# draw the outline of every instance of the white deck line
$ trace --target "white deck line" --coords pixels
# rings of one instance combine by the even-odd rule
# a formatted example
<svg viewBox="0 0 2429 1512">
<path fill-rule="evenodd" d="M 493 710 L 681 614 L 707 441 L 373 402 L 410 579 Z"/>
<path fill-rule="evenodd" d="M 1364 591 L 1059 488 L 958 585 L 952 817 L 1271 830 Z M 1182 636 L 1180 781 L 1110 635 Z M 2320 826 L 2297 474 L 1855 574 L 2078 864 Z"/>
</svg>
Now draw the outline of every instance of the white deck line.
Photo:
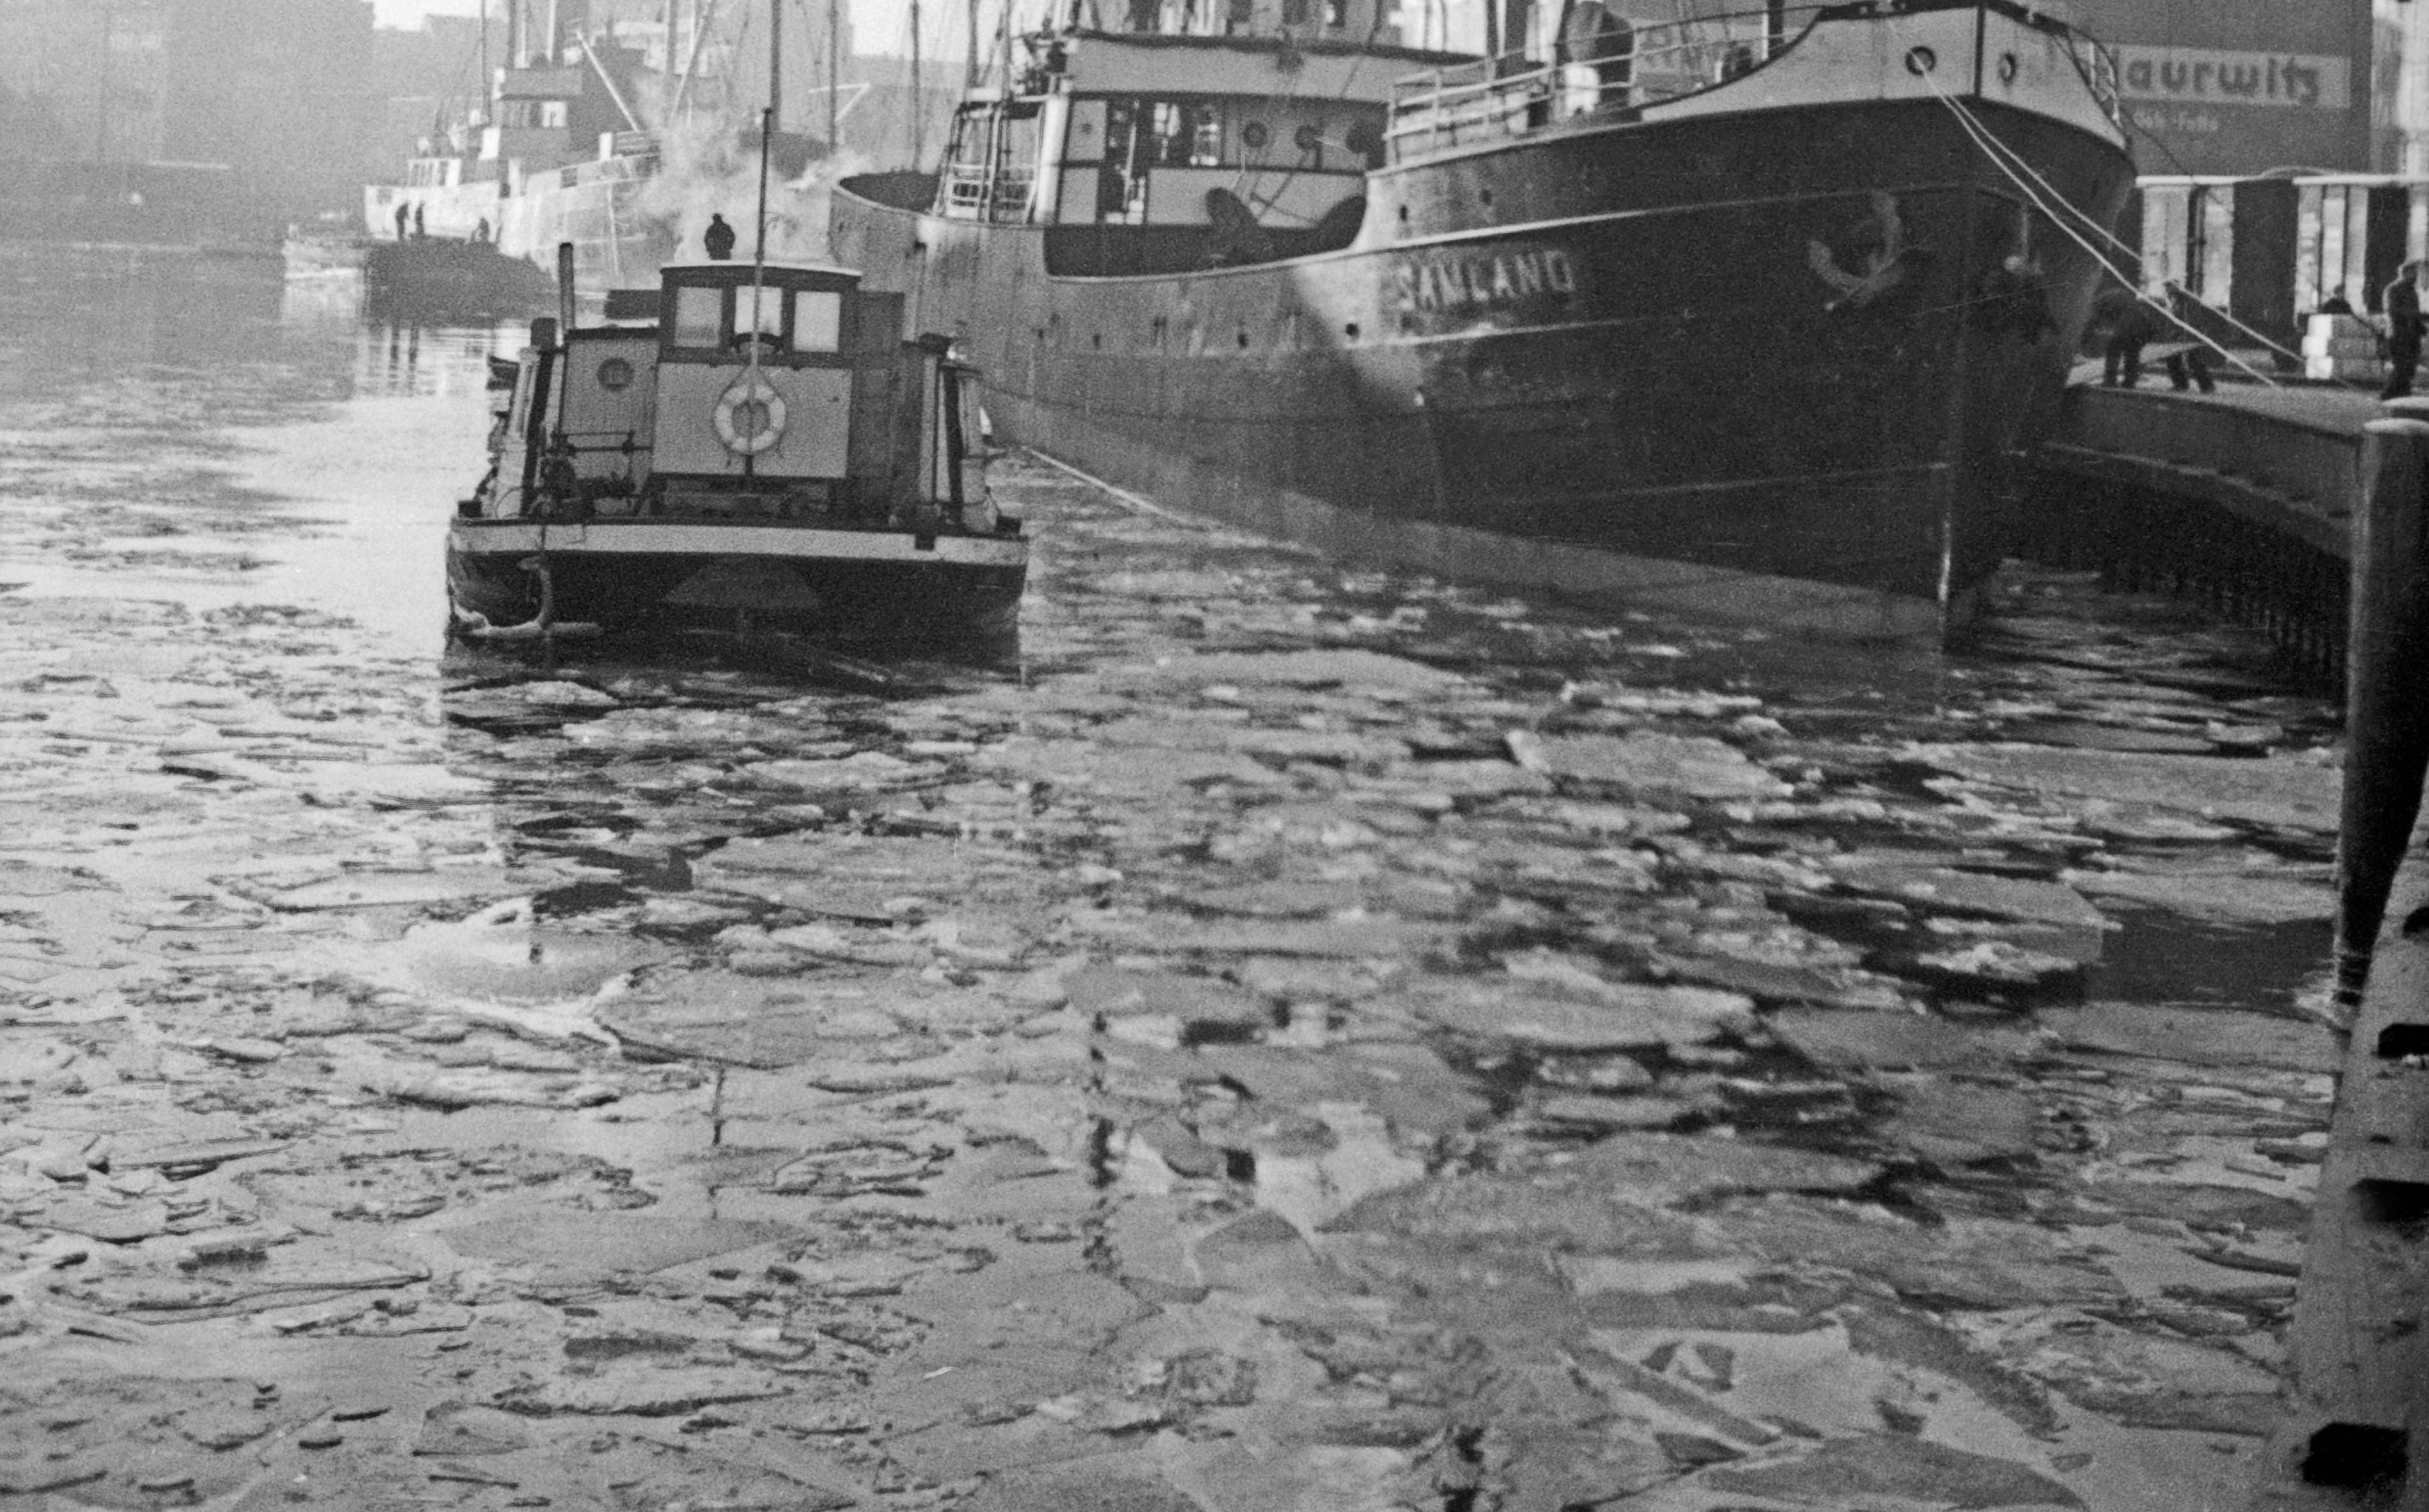
<svg viewBox="0 0 2429 1512">
<path fill-rule="evenodd" d="M 540 551 L 579 555 L 737 556 L 1013 567 L 1026 563 L 1029 546 L 1025 539 L 938 534 L 929 550 L 918 549 L 911 534 L 893 531 L 846 531 L 645 521 L 577 523 L 458 520 L 450 523 L 450 540 L 459 551 L 477 555 L 528 554 Z"/>
</svg>

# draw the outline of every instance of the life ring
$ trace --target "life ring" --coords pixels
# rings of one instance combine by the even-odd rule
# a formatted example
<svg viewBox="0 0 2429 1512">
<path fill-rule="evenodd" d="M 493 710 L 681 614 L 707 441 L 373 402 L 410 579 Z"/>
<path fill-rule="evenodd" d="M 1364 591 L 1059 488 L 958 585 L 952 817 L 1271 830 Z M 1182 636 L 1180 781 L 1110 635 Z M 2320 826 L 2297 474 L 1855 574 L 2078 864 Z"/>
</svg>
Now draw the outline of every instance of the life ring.
<svg viewBox="0 0 2429 1512">
<path fill-rule="evenodd" d="M 764 379 L 739 381 L 726 390 L 715 407 L 714 425 L 722 443 L 732 452 L 752 457 L 775 446 L 783 436 L 788 419 L 784 397 Z M 764 419 L 764 425 L 748 436 L 742 433 L 737 416 L 746 404 L 755 405 Z"/>
</svg>

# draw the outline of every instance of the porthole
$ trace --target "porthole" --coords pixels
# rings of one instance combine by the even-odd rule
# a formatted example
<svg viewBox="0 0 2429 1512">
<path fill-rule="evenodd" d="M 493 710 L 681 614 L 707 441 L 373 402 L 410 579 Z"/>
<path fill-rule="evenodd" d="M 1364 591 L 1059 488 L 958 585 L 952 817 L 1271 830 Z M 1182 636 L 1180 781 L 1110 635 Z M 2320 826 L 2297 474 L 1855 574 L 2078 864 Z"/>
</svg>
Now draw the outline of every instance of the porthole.
<svg viewBox="0 0 2429 1512">
<path fill-rule="evenodd" d="M 2016 78 L 2020 68 L 2020 61 L 2016 54 L 2009 52 L 2002 55 L 1997 67 L 1997 74 L 2000 81 L 2004 84 L 2012 84 Z"/>
<path fill-rule="evenodd" d="M 1920 76 L 1932 72 L 1937 67 L 1937 54 L 1929 46 L 1916 45 L 1908 50 L 1905 56 L 1905 66 L 1910 74 Z"/>
<path fill-rule="evenodd" d="M 1242 141 L 1249 150 L 1262 150 L 1267 145 L 1270 134 L 1264 123 L 1251 121 L 1244 124 L 1241 133 Z"/>
<path fill-rule="evenodd" d="M 1490 207 L 1494 203 L 1494 194 L 1490 189 L 1479 189 L 1479 202 L 1483 206 Z"/>
<path fill-rule="evenodd" d="M 1346 337 L 1353 340 L 1357 339 L 1361 333 L 1361 326 L 1356 322 L 1349 322 L 1345 325 L 1344 330 Z"/>
<path fill-rule="evenodd" d="M 610 357 L 602 362 L 597 369 L 597 380 L 603 388 L 611 392 L 620 392 L 630 386 L 635 376 L 635 370 L 629 361 L 620 357 Z"/>
<path fill-rule="evenodd" d="M 1298 126 L 1294 135 L 1294 140 L 1298 149 L 1304 153 L 1315 153 L 1323 144 L 1323 136 L 1320 126 L 1311 123 Z"/>
</svg>

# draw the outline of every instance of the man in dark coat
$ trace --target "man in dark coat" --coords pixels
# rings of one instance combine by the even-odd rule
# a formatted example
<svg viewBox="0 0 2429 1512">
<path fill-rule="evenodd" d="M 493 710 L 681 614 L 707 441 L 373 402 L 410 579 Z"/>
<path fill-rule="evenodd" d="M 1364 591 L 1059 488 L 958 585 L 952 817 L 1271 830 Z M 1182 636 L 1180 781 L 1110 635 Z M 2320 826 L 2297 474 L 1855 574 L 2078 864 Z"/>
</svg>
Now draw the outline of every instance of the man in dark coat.
<svg viewBox="0 0 2429 1512">
<path fill-rule="evenodd" d="M 710 260 L 723 261 L 731 258 L 736 239 L 735 231 L 723 219 L 721 214 L 713 214 L 710 222 L 703 235 L 703 241 Z"/>
<path fill-rule="evenodd" d="M 2134 289 L 2117 286 L 2105 292 L 2095 304 L 2095 319 L 2108 329 L 2104 347 L 2104 385 L 2110 386 L 2137 386 L 2141 375 L 2143 348 L 2166 332 L 2168 325 L 2150 303 Z"/>
<path fill-rule="evenodd" d="M 2384 293 L 2389 367 L 2388 380 L 2380 397 L 2386 399 L 2409 395 L 2421 358 L 2424 326 L 2421 293 L 2419 283 L 2422 263 L 2417 260 L 2404 263 Z"/>
</svg>

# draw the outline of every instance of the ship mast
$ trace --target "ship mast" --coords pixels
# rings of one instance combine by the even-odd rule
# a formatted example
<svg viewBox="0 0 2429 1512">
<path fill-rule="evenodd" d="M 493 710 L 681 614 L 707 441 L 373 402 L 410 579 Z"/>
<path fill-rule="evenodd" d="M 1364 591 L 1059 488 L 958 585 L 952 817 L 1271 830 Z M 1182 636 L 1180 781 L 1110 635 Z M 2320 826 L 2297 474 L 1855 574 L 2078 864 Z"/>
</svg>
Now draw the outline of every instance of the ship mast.
<svg viewBox="0 0 2429 1512">
<path fill-rule="evenodd" d="M 770 26 L 768 102 L 763 112 L 751 306 L 752 320 L 744 390 L 754 405 L 761 404 L 761 359 L 764 343 L 758 337 L 765 325 L 764 310 L 769 165 L 781 98 L 781 18 L 783 0 L 769 0 Z M 743 460 L 745 477 L 752 474 L 753 457 L 746 453 Z"/>
<path fill-rule="evenodd" d="M 841 49 L 840 0 L 828 0 L 827 12 L 827 150 L 830 156 L 839 154 Z"/>
<path fill-rule="evenodd" d="M 917 170 L 924 160 L 924 111 L 922 107 L 921 84 L 920 11 L 918 0 L 909 0 L 909 33 L 911 86 L 909 95 L 914 153 L 911 165 Z"/>
<path fill-rule="evenodd" d="M 113 43 L 114 0 L 105 0 L 101 9 L 99 62 L 96 97 L 96 127 L 95 155 L 96 162 L 106 163 L 108 159 L 110 125 L 109 100 L 111 89 L 110 67 Z"/>
<path fill-rule="evenodd" d="M 662 13 L 663 36 L 661 58 L 659 128 L 661 134 L 671 131 L 675 106 L 677 72 L 675 62 L 679 0 L 665 0 Z"/>
</svg>

